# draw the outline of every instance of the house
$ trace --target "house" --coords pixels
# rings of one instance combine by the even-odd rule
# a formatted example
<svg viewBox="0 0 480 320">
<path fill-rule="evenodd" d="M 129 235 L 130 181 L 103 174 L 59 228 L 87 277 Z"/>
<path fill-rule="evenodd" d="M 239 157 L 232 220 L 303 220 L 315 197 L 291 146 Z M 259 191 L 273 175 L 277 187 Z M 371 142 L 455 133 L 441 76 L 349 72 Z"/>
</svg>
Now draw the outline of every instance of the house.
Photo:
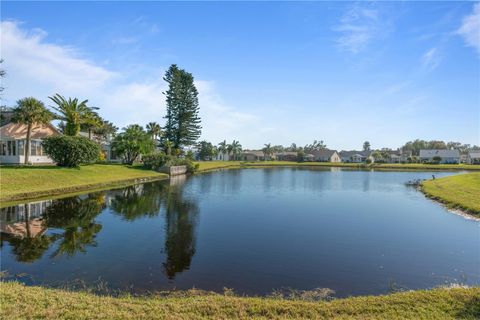
<svg viewBox="0 0 480 320">
<path fill-rule="evenodd" d="M 385 150 L 379 152 L 384 156 L 383 160 L 387 163 L 406 163 L 412 155 L 412 151 L 404 151 L 400 149 L 396 150 Z"/>
<path fill-rule="evenodd" d="M 275 153 L 274 156 L 275 159 L 281 161 L 298 161 L 298 156 L 297 152 L 285 151 L 283 152 Z"/>
<path fill-rule="evenodd" d="M 223 161 L 229 161 L 231 157 L 232 156 L 227 153 L 222 153 L 218 152 L 218 154 L 213 157 L 212 156 L 212 160 Z"/>
<path fill-rule="evenodd" d="M 323 149 L 321 150 L 313 150 L 312 153 L 314 157 L 314 161 L 323 162 L 342 162 L 342 160 L 339 154 L 336 150 Z"/>
<path fill-rule="evenodd" d="M 369 159 L 373 162 L 374 160 L 372 156 L 371 157 L 372 152 L 370 151 L 342 151 L 339 153 L 341 160 L 341 162 L 361 163 L 367 161 L 367 159 Z"/>
<path fill-rule="evenodd" d="M 44 138 L 61 134 L 52 124 L 41 124 L 33 125 L 31 135 L 31 141 L 30 150 L 25 150 L 27 130 L 27 125 L 18 123 L 10 122 L 0 127 L 0 164 L 23 164 L 25 159 L 25 152 L 29 152 L 29 163 L 34 164 L 51 164 L 54 162 L 51 158 L 44 154 L 41 143 Z"/>
<path fill-rule="evenodd" d="M 466 162 L 469 164 L 480 164 L 480 150 L 471 150 L 473 151 L 469 151 L 468 153 Z"/>
<path fill-rule="evenodd" d="M 421 162 L 430 162 L 435 161 L 434 158 L 440 158 L 439 163 L 446 164 L 458 164 L 460 159 L 460 154 L 459 150 L 437 149 L 421 149 L 419 155 Z"/>
<path fill-rule="evenodd" d="M 246 161 L 264 161 L 265 159 L 265 157 L 263 151 L 257 150 L 244 150 L 239 156 L 238 158 L 241 160 Z"/>
</svg>

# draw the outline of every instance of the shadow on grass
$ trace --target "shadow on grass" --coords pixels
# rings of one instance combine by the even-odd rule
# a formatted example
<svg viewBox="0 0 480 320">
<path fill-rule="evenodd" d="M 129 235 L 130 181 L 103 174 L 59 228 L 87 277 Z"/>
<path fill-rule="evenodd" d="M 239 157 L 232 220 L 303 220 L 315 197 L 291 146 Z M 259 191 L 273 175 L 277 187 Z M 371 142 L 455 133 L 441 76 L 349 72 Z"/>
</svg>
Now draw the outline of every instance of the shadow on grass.
<svg viewBox="0 0 480 320">
<path fill-rule="evenodd" d="M 480 319 L 480 296 L 472 297 L 469 301 L 465 303 L 465 307 L 456 315 L 456 319 Z"/>
</svg>

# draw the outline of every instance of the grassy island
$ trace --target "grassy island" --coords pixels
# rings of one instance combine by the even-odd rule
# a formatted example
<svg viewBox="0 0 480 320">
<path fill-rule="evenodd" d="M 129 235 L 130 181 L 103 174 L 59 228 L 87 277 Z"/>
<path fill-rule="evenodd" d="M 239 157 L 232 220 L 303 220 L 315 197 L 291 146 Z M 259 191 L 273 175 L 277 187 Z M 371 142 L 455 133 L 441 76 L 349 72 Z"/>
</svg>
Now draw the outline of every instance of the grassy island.
<svg viewBox="0 0 480 320">
<path fill-rule="evenodd" d="M 476 215 L 480 215 L 480 172 L 475 172 L 473 173 L 463 174 L 426 181 L 422 183 L 422 191 L 429 197 L 443 203 L 450 208 L 463 210 L 464 211 Z"/>
<path fill-rule="evenodd" d="M 1 182 L 0 197 L 0 202 L 4 203 L 21 200 L 44 197 L 49 197 L 71 193 L 96 190 L 126 185 L 142 181 L 149 181 L 169 178 L 167 175 L 150 170 L 146 170 L 141 166 L 132 166 L 116 164 L 95 164 L 93 165 L 88 165 L 77 168 L 65 168 L 53 166 L 4 166 L 0 167 L 0 178 Z"/>
<path fill-rule="evenodd" d="M 367 296 L 316 302 L 267 298 L 228 296 L 216 294 L 172 296 L 163 297 L 99 296 L 90 293 L 65 291 L 38 287 L 29 287 L 13 282 L 2 282 L 1 287 L 0 302 L 2 306 L 0 313 L 1 318 L 24 319 L 173 319 L 403 319 L 478 319 L 480 315 L 480 287 L 424 290 L 399 293 L 382 296 Z"/>
</svg>

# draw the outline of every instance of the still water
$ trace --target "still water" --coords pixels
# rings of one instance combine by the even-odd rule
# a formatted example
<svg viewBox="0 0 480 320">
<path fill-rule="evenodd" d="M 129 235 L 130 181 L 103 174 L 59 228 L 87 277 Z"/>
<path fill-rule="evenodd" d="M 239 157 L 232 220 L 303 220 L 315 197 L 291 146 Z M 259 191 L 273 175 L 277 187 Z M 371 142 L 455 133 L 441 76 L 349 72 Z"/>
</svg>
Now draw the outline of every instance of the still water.
<svg viewBox="0 0 480 320">
<path fill-rule="evenodd" d="M 61 199 L 35 202 L 1 209 L 1 270 L 24 283 L 57 286 L 65 284 L 81 283 L 87 286 L 102 283 L 109 288 L 141 293 L 159 290 L 197 288 L 221 292 L 225 286 L 243 294 L 266 295 L 275 289 L 288 288 L 303 290 L 326 287 L 335 290 L 337 296 L 386 293 L 394 289 L 428 288 L 448 283 L 480 284 L 480 222 L 449 212 L 440 205 L 425 198 L 420 192 L 403 184 L 408 180 L 430 178 L 432 172 L 384 172 L 331 169 L 273 168 L 222 171 L 117 189 Z M 438 177 L 453 173 L 434 173 Z"/>
</svg>

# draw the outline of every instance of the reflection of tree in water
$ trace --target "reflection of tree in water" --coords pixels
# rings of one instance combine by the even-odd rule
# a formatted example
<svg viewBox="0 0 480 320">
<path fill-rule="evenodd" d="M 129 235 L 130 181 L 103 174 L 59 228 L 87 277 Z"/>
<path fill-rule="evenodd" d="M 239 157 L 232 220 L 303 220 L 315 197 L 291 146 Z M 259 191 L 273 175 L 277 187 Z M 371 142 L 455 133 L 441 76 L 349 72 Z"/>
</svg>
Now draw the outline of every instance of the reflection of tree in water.
<svg viewBox="0 0 480 320">
<path fill-rule="evenodd" d="M 72 256 L 79 252 L 86 252 L 86 246 L 96 246 L 95 238 L 102 228 L 102 226 L 94 221 L 94 220 L 105 207 L 105 193 L 100 192 L 91 194 L 85 197 L 75 197 L 64 199 L 54 200 L 50 206 L 46 210 L 44 214 L 44 220 L 49 228 L 53 228 L 64 229 L 64 232 L 59 236 L 60 242 L 57 249 L 53 254 L 53 256 L 63 255 Z"/>
<path fill-rule="evenodd" d="M 170 183 L 164 182 L 149 183 L 141 185 L 131 186 L 123 189 L 114 195 L 111 202 L 111 207 L 116 214 L 121 215 L 126 221 L 132 221 L 144 217 L 156 217 L 160 212 L 164 212 L 166 220 L 166 229 L 165 252 L 167 256 L 167 261 L 163 264 L 164 270 L 169 278 L 174 278 L 175 274 L 189 268 L 193 256 L 195 252 L 195 231 L 198 209 L 196 203 L 191 200 L 185 200 L 183 193 L 183 187 L 184 179 L 171 179 Z"/>
<path fill-rule="evenodd" d="M 165 197 L 166 232 L 165 251 L 167 255 L 167 261 L 163 264 L 166 275 L 171 279 L 175 278 L 175 274 L 183 271 L 189 268 L 191 263 L 192 258 L 195 253 L 195 228 L 197 223 L 198 209 L 196 203 L 190 200 L 184 199 L 181 187 L 169 186 L 168 190 L 164 193 Z"/>
<path fill-rule="evenodd" d="M 162 184 L 154 183 L 148 183 L 146 184 L 130 186 L 123 189 L 115 194 L 111 202 L 111 208 L 118 214 L 128 221 L 132 221 L 145 216 L 153 217 L 159 214 L 161 206 L 161 198 L 159 188 Z"/>
</svg>

